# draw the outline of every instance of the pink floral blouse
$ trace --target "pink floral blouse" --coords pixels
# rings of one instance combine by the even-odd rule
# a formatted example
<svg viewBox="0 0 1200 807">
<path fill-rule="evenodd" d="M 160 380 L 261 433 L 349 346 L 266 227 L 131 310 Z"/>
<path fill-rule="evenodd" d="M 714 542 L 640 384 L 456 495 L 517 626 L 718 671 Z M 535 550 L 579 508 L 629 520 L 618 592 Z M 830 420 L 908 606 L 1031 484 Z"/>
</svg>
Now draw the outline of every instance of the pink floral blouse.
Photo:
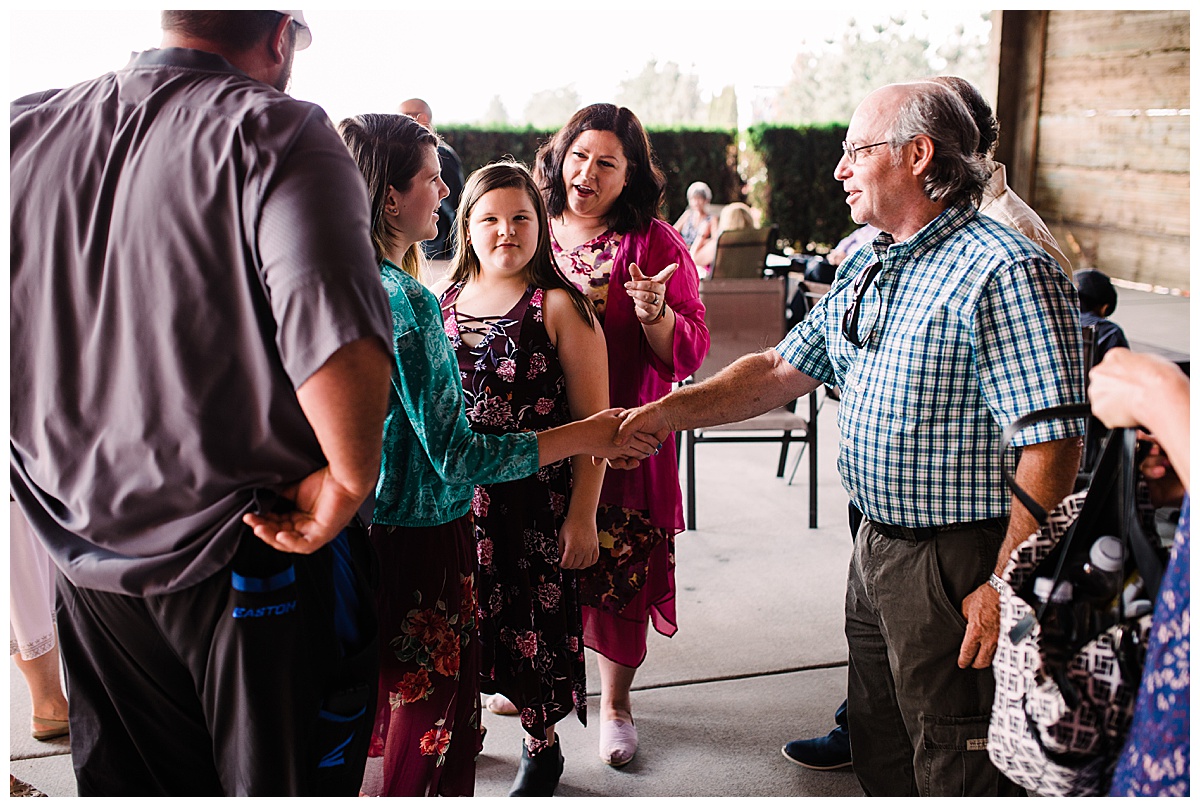
<svg viewBox="0 0 1200 807">
<path fill-rule="evenodd" d="M 698 276 L 695 264 L 679 234 L 668 223 L 655 219 L 646 229 L 622 234 L 608 232 L 571 250 L 564 250 L 552 236 L 552 245 L 560 270 L 598 305 L 607 342 L 611 406 L 631 408 L 660 398 L 699 367 L 709 350 L 709 336 L 698 292 Z M 684 526 L 673 434 L 659 452 L 631 471 L 607 471 L 600 501 L 649 512 L 652 525 L 679 532 Z M 629 278 L 629 263 L 636 263 L 646 275 L 656 274 L 672 262 L 680 266 L 667 282 L 666 301 L 676 315 L 671 363 L 663 362 L 651 349 L 624 286 Z"/>
</svg>

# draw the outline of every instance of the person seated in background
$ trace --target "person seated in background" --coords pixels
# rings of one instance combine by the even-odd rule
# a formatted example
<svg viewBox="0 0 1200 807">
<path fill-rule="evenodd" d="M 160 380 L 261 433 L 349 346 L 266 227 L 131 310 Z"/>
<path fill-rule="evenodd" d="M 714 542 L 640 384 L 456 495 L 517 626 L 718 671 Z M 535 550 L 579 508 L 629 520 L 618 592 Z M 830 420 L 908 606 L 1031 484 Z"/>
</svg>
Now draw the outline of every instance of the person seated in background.
<svg viewBox="0 0 1200 807">
<path fill-rule="evenodd" d="M 1073 280 L 1078 292 L 1081 327 L 1091 327 L 1093 343 L 1090 365 L 1094 366 L 1100 363 L 1109 350 L 1116 347 L 1128 348 L 1129 344 L 1121 327 L 1107 318 L 1117 306 L 1117 292 L 1107 275 L 1093 268 L 1074 272 Z M 1083 469 L 1091 469 L 1099 454 L 1104 431 L 1099 420 L 1093 417 L 1089 426 L 1085 447 Z"/>
<path fill-rule="evenodd" d="M 870 243 L 880 232 L 879 228 L 867 223 L 855 230 L 840 241 L 827 255 L 827 260 L 832 266 L 837 267 L 848 257 L 865 244 Z"/>
<path fill-rule="evenodd" d="M 1190 572 L 1190 424 L 1190 382 L 1186 375 L 1168 359 L 1117 348 L 1092 370 L 1088 385 L 1093 414 L 1109 428 L 1141 428 L 1148 431 L 1156 444 L 1140 468 L 1150 486 L 1152 500 L 1161 505 L 1169 498 L 1181 503 L 1181 514 L 1169 561 L 1159 589 L 1147 652 L 1131 725 L 1114 774 L 1109 796 L 1186 796 L 1190 794 Z"/>
<path fill-rule="evenodd" d="M 1094 331 L 1094 342 L 1093 363 L 1097 364 L 1103 360 L 1105 354 L 1114 347 L 1129 347 L 1128 341 L 1121 327 L 1107 318 L 1116 310 L 1118 298 L 1116 290 L 1107 274 L 1094 269 L 1084 269 L 1074 273 L 1073 280 L 1078 292 L 1080 313 L 1080 323 L 1082 327 L 1092 327 Z"/>
<path fill-rule="evenodd" d="M 979 212 L 1021 233 L 1045 250 L 1069 276 L 1072 270 L 1070 262 L 1039 215 L 1007 185 L 1005 166 L 994 159 L 1000 128 L 994 112 L 977 87 L 967 80 L 957 76 L 939 76 L 929 79 L 948 88 L 966 104 L 973 117 L 980 135 L 976 152 L 984 162 L 989 174 L 988 183 L 978 207 Z"/>
<path fill-rule="evenodd" d="M 728 230 L 753 229 L 757 227 L 753 211 L 748 205 L 738 202 L 727 204 L 723 209 L 715 225 L 709 231 L 700 234 L 690 248 L 691 253 L 702 278 L 706 278 L 712 275 L 712 266 L 715 260 L 717 243 L 720 234 Z"/>
<path fill-rule="evenodd" d="M 689 185 L 686 194 L 688 206 L 673 226 L 681 235 L 686 245 L 690 248 L 701 233 L 709 231 L 715 222 L 715 218 L 708 209 L 712 199 L 712 192 L 709 186 L 700 180 Z"/>
<path fill-rule="evenodd" d="M 804 277 L 806 281 L 827 285 L 832 283 L 836 275 L 836 268 L 861 247 L 871 242 L 881 231 L 868 223 L 856 229 L 840 241 L 825 255 L 809 255 L 801 256 Z M 802 289 L 798 292 L 804 294 L 806 290 Z"/>
</svg>

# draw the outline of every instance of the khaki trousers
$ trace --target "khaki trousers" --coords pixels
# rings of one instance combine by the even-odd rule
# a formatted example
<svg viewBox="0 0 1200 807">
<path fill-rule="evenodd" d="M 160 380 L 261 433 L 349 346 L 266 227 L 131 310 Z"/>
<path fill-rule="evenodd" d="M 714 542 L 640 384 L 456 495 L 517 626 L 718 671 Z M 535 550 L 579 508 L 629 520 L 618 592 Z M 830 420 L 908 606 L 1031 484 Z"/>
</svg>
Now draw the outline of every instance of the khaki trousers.
<svg viewBox="0 0 1200 807">
<path fill-rule="evenodd" d="M 963 598 L 988 580 L 1004 537 L 1004 527 L 948 529 L 925 541 L 888 538 L 865 519 L 857 536 L 848 579 L 846 602 L 846 633 L 849 647 L 848 714 L 854 769 L 866 794 L 876 796 L 921 796 L 1016 795 L 1022 792 L 994 768 L 985 749 L 995 681 L 990 669 L 958 669 L 957 659 L 967 623 L 959 609 Z"/>
</svg>

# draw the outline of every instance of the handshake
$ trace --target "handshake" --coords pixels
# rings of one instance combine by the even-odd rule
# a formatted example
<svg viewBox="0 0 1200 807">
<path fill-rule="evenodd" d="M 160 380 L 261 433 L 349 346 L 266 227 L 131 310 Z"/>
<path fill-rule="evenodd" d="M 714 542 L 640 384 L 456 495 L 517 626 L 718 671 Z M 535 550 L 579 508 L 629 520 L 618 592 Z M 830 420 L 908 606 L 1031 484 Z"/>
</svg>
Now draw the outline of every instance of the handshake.
<svg viewBox="0 0 1200 807">
<path fill-rule="evenodd" d="M 653 404 L 632 409 L 609 408 L 569 425 L 563 429 L 573 429 L 575 433 L 571 435 L 572 445 L 579 450 L 572 453 L 592 456 L 595 461 L 607 459 L 611 466 L 619 470 L 635 469 L 646 457 L 657 454 L 673 429 Z"/>
</svg>

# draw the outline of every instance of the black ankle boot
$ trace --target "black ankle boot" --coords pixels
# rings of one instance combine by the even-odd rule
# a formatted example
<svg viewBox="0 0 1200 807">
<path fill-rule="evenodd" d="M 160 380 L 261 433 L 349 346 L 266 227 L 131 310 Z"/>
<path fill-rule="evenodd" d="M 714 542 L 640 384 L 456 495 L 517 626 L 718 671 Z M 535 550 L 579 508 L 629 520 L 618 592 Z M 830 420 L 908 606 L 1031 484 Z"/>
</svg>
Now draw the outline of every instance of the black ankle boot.
<svg viewBox="0 0 1200 807">
<path fill-rule="evenodd" d="M 508 794 L 510 796 L 553 796 L 564 767 L 564 762 L 560 739 L 556 738 L 552 746 L 535 755 L 531 756 L 527 745 L 522 741 L 522 756 L 518 773 Z"/>
</svg>

